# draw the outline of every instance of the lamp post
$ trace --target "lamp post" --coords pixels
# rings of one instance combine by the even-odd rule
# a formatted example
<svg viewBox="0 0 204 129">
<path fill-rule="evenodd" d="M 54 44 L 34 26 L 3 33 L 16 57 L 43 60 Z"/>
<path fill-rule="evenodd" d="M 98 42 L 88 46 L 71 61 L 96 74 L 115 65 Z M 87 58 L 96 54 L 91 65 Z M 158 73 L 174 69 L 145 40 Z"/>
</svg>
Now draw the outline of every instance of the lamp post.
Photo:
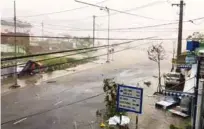
<svg viewBox="0 0 204 129">
<path fill-rule="evenodd" d="M 109 43 L 110 29 L 110 13 L 109 8 L 105 7 L 99 9 L 102 10 L 103 10 L 107 12 L 108 14 L 108 31 L 107 29 L 108 33 L 107 45 L 108 43 L 107 50 L 107 61 L 105 62 L 109 63 L 110 62 L 110 58 L 109 53 L 110 55 L 109 50 L 110 43 L 109 45 Z"/>
<path fill-rule="evenodd" d="M 105 10 L 108 14 L 108 37 L 107 41 L 108 39 L 107 52 L 107 61 L 105 62 L 109 63 L 110 62 L 109 55 L 109 35 L 110 21 L 110 12 L 109 14 L 110 10 L 109 12 L 110 9 L 106 7 L 104 7 L 97 5 L 85 2 L 77 0 L 74 1 L 76 2 L 88 5 L 100 8 L 100 10 Z M 112 10 L 113 10 L 113 9 L 112 8 Z"/>
</svg>

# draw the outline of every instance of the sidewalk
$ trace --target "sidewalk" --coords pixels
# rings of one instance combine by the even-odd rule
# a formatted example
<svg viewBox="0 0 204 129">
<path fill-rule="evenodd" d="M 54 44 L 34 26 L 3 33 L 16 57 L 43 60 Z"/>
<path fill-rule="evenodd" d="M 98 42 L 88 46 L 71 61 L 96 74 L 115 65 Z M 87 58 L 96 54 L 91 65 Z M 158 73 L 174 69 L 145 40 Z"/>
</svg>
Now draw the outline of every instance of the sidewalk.
<svg viewBox="0 0 204 129">
<path fill-rule="evenodd" d="M 21 86 L 20 90 L 22 88 L 38 85 L 39 85 L 43 82 L 49 81 L 49 80 L 60 77 L 70 74 L 76 73 L 89 69 L 96 67 L 100 65 L 104 64 L 105 61 L 103 60 L 98 60 L 96 61 L 90 62 L 85 64 L 79 65 L 75 67 L 66 69 L 64 70 L 57 70 L 50 73 L 47 73 L 37 74 L 34 76 L 27 76 L 17 80 L 19 85 Z M 10 86 L 12 86 L 14 83 L 14 78 L 12 77 L 9 78 L 0 80 L 2 81 L 1 86 L 1 95 L 7 94 L 7 93 L 18 90 L 19 88 L 17 89 L 11 89 Z"/>
</svg>

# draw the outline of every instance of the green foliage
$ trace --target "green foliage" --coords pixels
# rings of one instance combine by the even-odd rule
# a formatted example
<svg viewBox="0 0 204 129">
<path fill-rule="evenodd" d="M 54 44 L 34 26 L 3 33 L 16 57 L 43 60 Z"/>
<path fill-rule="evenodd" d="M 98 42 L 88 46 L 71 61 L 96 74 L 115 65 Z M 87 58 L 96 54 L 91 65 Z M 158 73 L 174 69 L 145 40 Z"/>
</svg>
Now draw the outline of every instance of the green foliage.
<svg viewBox="0 0 204 129">
<path fill-rule="evenodd" d="M 105 97 L 104 101 L 105 100 L 107 112 L 106 116 L 109 118 L 114 116 L 115 115 L 120 115 L 120 114 L 124 115 L 127 113 L 125 112 L 118 112 L 116 108 L 117 102 L 117 89 L 118 87 L 116 83 L 115 83 L 113 78 L 109 79 L 104 79 L 103 83 L 104 83 L 103 89 L 106 94 Z"/>
<path fill-rule="evenodd" d="M 178 126 L 174 126 L 176 125 L 171 124 L 169 129 L 191 129 L 192 128 L 190 119 L 186 119 Z"/>
<path fill-rule="evenodd" d="M 76 43 L 76 47 L 79 48 L 83 48 L 90 47 L 93 43 L 93 39 L 89 37 L 87 37 L 83 39 L 76 39 L 78 38 L 74 39 Z"/>
<path fill-rule="evenodd" d="M 199 41 L 199 42 L 204 44 L 204 33 L 198 32 L 194 32 L 193 34 L 188 36 L 187 39 L 188 40 L 190 40 Z"/>
</svg>

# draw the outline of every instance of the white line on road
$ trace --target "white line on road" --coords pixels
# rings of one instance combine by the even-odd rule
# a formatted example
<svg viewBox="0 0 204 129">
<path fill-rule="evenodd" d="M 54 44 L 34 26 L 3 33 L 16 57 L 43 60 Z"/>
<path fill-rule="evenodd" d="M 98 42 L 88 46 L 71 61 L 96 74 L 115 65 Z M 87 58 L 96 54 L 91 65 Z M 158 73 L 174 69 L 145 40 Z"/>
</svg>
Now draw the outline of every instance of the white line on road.
<svg viewBox="0 0 204 129">
<path fill-rule="evenodd" d="M 20 120 L 15 122 L 16 123 L 12 123 L 15 125 L 27 119 L 28 118 L 24 118 Z"/>
<path fill-rule="evenodd" d="M 58 102 L 54 104 L 55 106 L 63 102 L 61 101 Z"/>
</svg>

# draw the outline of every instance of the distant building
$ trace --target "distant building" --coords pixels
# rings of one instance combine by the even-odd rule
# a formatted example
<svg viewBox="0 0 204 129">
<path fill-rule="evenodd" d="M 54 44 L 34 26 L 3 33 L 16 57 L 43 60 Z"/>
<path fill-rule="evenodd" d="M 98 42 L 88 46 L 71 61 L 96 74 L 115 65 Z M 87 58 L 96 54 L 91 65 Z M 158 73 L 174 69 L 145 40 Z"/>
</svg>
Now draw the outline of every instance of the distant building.
<svg viewBox="0 0 204 129">
<path fill-rule="evenodd" d="M 32 27 L 30 23 L 24 22 L 17 20 L 16 23 L 16 37 L 17 53 L 22 53 L 24 51 L 25 53 L 29 53 L 30 36 L 29 34 Z M 14 35 L 15 37 L 14 30 L 14 24 L 13 20 L 1 20 L 1 44 L 4 44 L 4 50 L 3 48 L 2 54 L 8 55 L 6 54 L 11 53 L 15 52 L 14 51 L 14 48 L 13 48 L 15 44 Z M 6 51 L 7 50 L 9 51 Z"/>
<path fill-rule="evenodd" d="M 22 33 L 28 33 L 26 34 L 30 33 L 31 27 L 32 29 L 32 25 L 30 23 L 19 21 L 21 20 L 17 20 L 16 23 L 16 28 L 17 32 Z M 12 20 L 1 20 L 1 32 L 3 33 L 7 33 L 14 32 L 14 21 Z"/>
</svg>

